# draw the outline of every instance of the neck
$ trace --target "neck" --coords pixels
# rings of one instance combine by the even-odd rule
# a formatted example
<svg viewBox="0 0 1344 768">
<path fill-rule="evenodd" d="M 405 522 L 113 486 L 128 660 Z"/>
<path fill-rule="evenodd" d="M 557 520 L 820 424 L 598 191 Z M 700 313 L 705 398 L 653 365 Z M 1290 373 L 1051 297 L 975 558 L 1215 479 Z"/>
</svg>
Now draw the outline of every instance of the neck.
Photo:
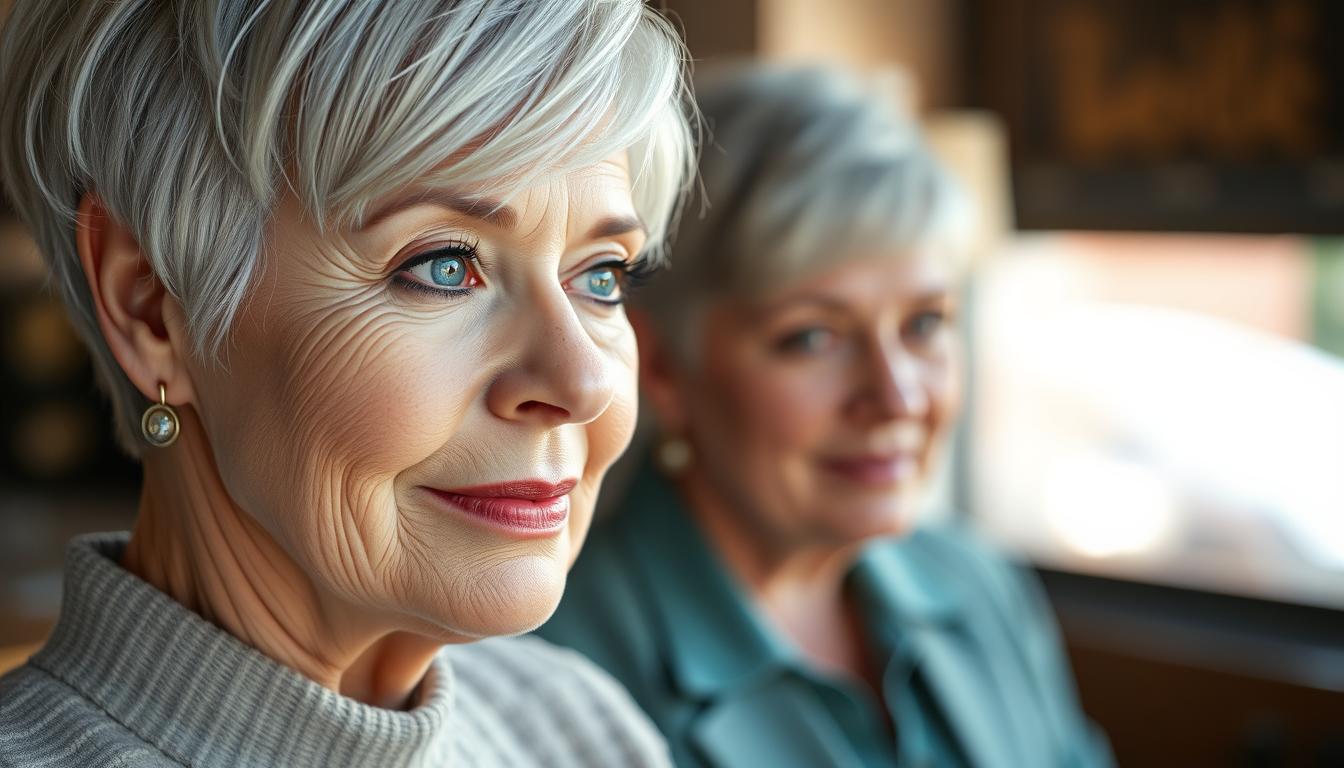
<svg viewBox="0 0 1344 768">
<path fill-rule="evenodd" d="M 202 434 L 199 424 L 184 424 L 182 437 L 171 449 L 149 449 L 144 460 L 144 481 L 137 519 L 121 565 L 188 608 L 278 662 L 332 690 L 371 705 L 393 709 L 410 707 L 415 689 L 432 662 L 439 645 L 427 637 L 390 630 L 320 591 L 264 528 L 234 504 L 222 485 L 207 445 L 193 436 Z M 191 410 L 182 408 L 184 423 Z"/>
<path fill-rule="evenodd" d="M 869 671 L 859 623 L 845 591 L 845 579 L 863 544 L 837 544 L 791 541 L 774 535 L 751 511 L 734 509 L 700 476 L 693 472 L 681 482 L 682 493 L 697 524 L 730 572 L 747 591 L 768 622 L 796 645 L 812 662 L 825 669 L 867 679 Z"/>
</svg>

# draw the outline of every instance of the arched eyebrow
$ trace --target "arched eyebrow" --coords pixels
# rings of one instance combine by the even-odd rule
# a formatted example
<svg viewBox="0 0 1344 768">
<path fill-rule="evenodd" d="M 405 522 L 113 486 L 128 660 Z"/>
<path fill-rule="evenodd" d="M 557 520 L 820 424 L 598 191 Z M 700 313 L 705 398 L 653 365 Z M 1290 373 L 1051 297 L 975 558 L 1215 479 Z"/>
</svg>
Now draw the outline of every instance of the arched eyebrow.
<svg viewBox="0 0 1344 768">
<path fill-rule="evenodd" d="M 516 225 L 518 218 L 516 211 L 506 204 L 490 198 L 471 196 L 440 189 L 414 191 L 393 199 L 365 219 L 357 228 L 362 231 L 371 228 L 392 215 L 419 205 L 436 205 L 485 222 L 503 229 L 512 230 Z"/>
<path fill-rule="evenodd" d="M 639 232 L 647 236 L 648 229 L 641 219 L 633 215 L 616 215 L 605 217 L 598 221 L 596 225 L 590 230 L 586 238 L 588 240 L 596 240 L 605 238 L 616 237 L 633 232 Z"/>
<path fill-rule="evenodd" d="M 421 205 L 436 205 L 485 222 L 506 230 L 514 229 L 518 220 L 517 212 L 506 204 L 490 198 L 466 195 L 441 189 L 414 191 L 393 199 L 368 216 L 357 228 L 361 231 L 370 229 L 389 217 L 407 209 Z M 593 240 L 620 236 L 633 232 L 639 232 L 647 236 L 648 228 L 638 216 L 626 214 L 603 217 L 588 233 L 586 239 Z"/>
</svg>

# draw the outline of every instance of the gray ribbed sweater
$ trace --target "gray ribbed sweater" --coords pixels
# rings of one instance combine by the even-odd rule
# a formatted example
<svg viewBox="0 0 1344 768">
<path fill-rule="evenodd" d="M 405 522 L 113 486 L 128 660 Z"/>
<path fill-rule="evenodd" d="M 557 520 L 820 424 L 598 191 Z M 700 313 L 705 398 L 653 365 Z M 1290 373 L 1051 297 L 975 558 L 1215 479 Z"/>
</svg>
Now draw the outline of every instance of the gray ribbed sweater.
<svg viewBox="0 0 1344 768">
<path fill-rule="evenodd" d="M 127 534 L 106 534 L 75 539 L 67 551 L 63 606 L 52 638 L 27 664 L 0 678 L 0 766 L 433 766 L 458 765 L 632 766 L 669 765 L 664 742 L 622 689 L 581 656 L 532 638 L 497 639 L 444 648 L 422 684 L 417 708 L 401 713 L 364 705 L 326 689 L 279 664 L 196 615 L 118 565 Z"/>
</svg>

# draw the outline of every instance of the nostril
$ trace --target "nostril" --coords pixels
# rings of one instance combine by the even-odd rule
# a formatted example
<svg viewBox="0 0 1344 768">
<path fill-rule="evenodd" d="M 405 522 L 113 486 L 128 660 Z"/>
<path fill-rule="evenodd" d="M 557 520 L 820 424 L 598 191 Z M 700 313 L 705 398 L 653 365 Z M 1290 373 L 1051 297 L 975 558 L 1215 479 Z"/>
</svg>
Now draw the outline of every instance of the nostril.
<svg viewBox="0 0 1344 768">
<path fill-rule="evenodd" d="M 563 419 L 567 419 L 570 415 L 569 411 L 556 405 L 535 400 L 528 400 L 518 405 L 517 408 L 519 415 L 525 415 Z"/>
</svg>

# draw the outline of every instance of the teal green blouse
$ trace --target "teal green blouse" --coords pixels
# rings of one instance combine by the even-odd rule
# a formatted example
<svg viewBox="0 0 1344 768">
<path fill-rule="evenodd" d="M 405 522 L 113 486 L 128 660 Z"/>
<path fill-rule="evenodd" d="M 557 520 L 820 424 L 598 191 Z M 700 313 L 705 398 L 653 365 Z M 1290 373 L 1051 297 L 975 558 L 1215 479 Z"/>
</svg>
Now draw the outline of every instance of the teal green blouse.
<svg viewBox="0 0 1344 768">
<path fill-rule="evenodd" d="M 594 531 L 577 562 L 557 614 L 538 632 L 550 641 L 582 651 L 622 681 L 668 739 L 677 765 L 746 768 L 804 766 L 975 766 L 997 768 L 1111 765 L 1105 742 L 1080 713 L 1048 608 L 1035 584 L 966 534 L 951 530 L 920 530 L 904 538 L 876 542 L 863 553 L 846 582 L 862 609 L 869 643 L 885 660 L 880 701 L 863 686 L 814 669 L 784 638 L 767 626 L 679 505 L 673 489 L 649 469 L 641 474 L 618 514 Z"/>
</svg>

